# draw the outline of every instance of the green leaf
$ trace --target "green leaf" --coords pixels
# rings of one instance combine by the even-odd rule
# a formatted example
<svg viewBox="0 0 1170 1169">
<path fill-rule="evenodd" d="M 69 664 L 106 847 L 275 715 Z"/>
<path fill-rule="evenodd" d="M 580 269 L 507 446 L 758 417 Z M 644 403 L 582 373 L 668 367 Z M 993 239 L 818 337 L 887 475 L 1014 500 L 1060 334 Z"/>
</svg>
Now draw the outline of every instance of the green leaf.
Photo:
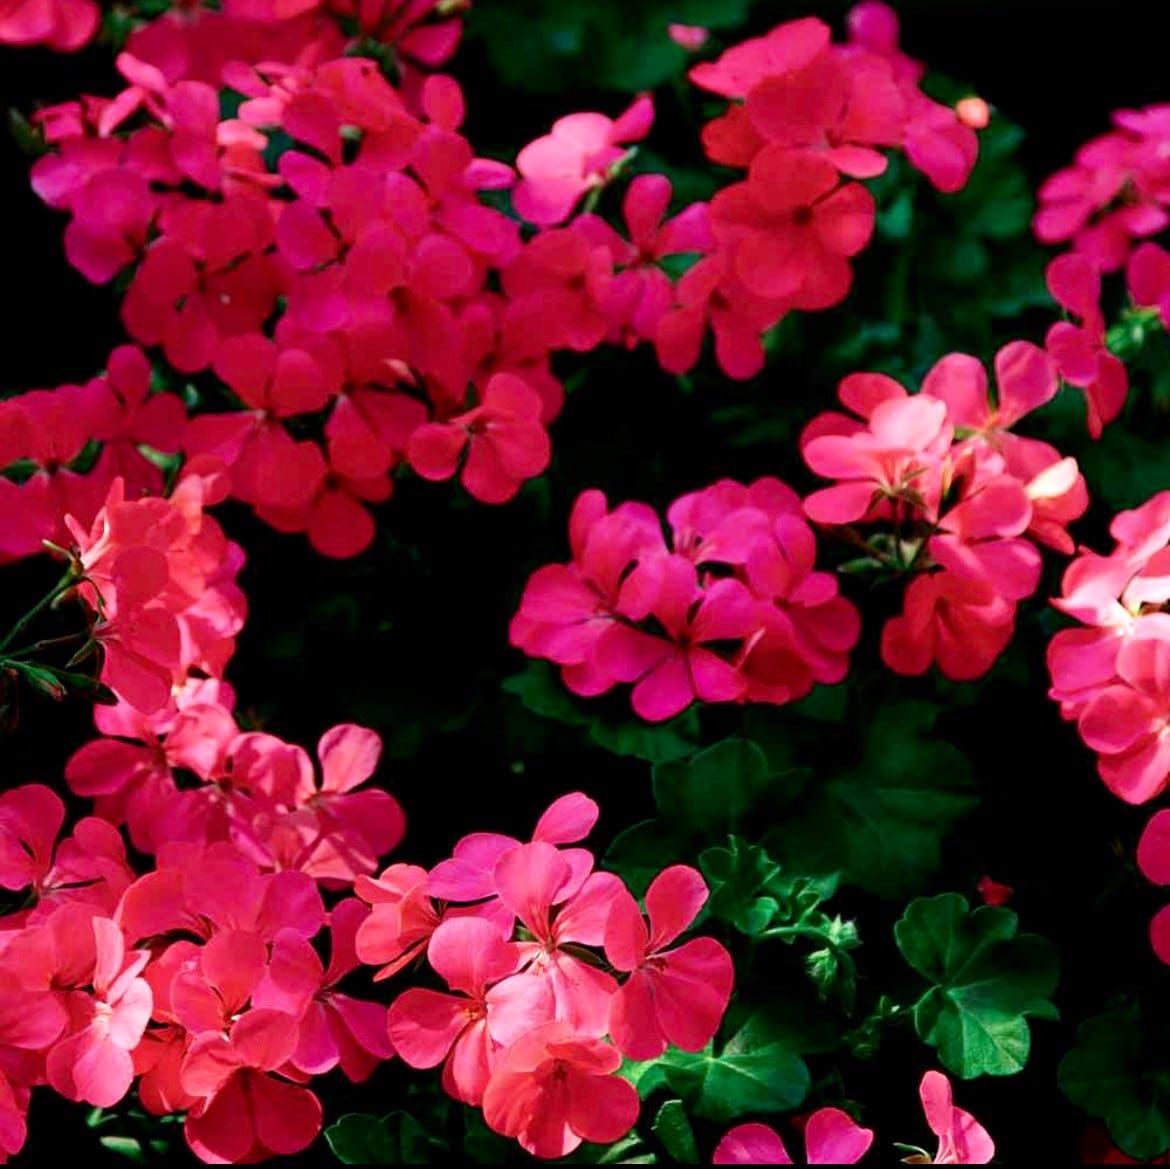
<svg viewBox="0 0 1170 1169">
<path fill-rule="evenodd" d="M 1058 1082 L 1068 1098 L 1090 1115 L 1105 1121 L 1111 1137 L 1126 1154 L 1141 1161 L 1152 1161 L 1170 1149 L 1170 1069 L 1166 1057 L 1167 1028 L 1151 1026 L 1148 1016 L 1116 1013 L 1087 1020 L 1078 1030 L 1076 1047 L 1063 1058 L 1058 1071 Z"/>
<path fill-rule="evenodd" d="M 418 1122 L 406 1112 L 396 1111 L 381 1119 L 367 1114 L 345 1114 L 325 1131 L 325 1137 L 335 1156 L 343 1163 L 388 1165 L 407 1164 L 427 1164 L 433 1161 L 433 1145 Z"/>
<path fill-rule="evenodd" d="M 137 1164 L 147 1164 L 146 1154 L 140 1141 L 136 1138 L 123 1136 L 101 1136 L 98 1141 L 103 1147 Z"/>
<path fill-rule="evenodd" d="M 604 867 L 622 877 L 636 897 L 643 897 L 652 880 L 665 868 L 676 863 L 687 853 L 689 846 L 685 840 L 679 840 L 659 820 L 644 820 L 621 832 L 614 840 L 604 857 Z"/>
<path fill-rule="evenodd" d="M 763 848 L 733 837 L 726 848 L 716 847 L 705 850 L 699 857 L 700 868 L 712 889 L 707 908 L 715 916 L 732 924 L 743 933 L 753 937 L 766 929 L 779 908 L 780 902 L 768 887 L 781 873 L 780 867 Z"/>
<path fill-rule="evenodd" d="M 532 662 L 521 672 L 508 678 L 501 684 L 504 691 L 517 696 L 526 708 L 540 716 L 571 725 L 582 725 L 589 722 L 589 716 L 577 706 L 569 694 L 554 667 L 544 662 Z"/>
<path fill-rule="evenodd" d="M 942 1064 L 960 1077 L 1015 1074 L 1024 1068 L 1030 1050 L 1029 1018 L 1054 1019 L 1059 1016 L 1049 999 L 1058 981 L 1057 954 L 1049 942 L 1035 935 L 1017 933 L 1018 916 L 1007 908 L 983 906 L 971 912 L 965 899 L 956 893 L 914 900 L 894 927 L 897 944 L 907 962 L 932 985 L 914 1006 L 915 1027 L 923 1041 L 937 1048 Z"/>
<path fill-rule="evenodd" d="M 840 872 L 842 884 L 853 884 L 887 899 L 899 899 L 921 891 L 941 863 L 940 847 L 952 823 L 977 804 L 969 761 L 954 747 L 932 736 L 933 726 L 940 708 L 929 703 L 900 702 L 878 709 L 866 737 L 860 765 L 823 781 L 813 778 L 779 816 L 777 825 L 766 839 L 770 851 L 788 870 L 812 876 Z"/>
<path fill-rule="evenodd" d="M 755 744 L 743 739 L 728 739 L 702 751 L 689 760 L 662 764 L 654 769 L 653 782 L 656 802 L 663 818 L 709 837 L 719 837 L 738 829 L 741 819 L 768 787 L 771 771 L 764 753 Z"/>
<path fill-rule="evenodd" d="M 681 1100 L 669 1100 L 662 1105 L 652 1126 L 653 1132 L 673 1160 L 685 1164 L 699 1164 L 700 1159 L 694 1133 Z"/>
<path fill-rule="evenodd" d="M 716 1055 L 710 1046 L 698 1054 L 669 1049 L 658 1061 L 665 1069 L 666 1082 L 687 1104 L 694 1114 L 714 1122 L 725 1123 L 747 1114 L 791 1111 L 802 1103 L 809 1089 L 810 1078 L 807 1066 L 791 1046 L 790 1040 L 763 1015 L 752 1016 Z"/>
<path fill-rule="evenodd" d="M 663 763 L 683 758 L 695 751 L 699 734 L 698 715 L 693 709 L 664 724 L 655 725 L 633 720 L 613 723 L 596 720 L 591 724 L 590 735 L 594 742 L 615 754 L 634 757 L 655 764 Z"/>
</svg>

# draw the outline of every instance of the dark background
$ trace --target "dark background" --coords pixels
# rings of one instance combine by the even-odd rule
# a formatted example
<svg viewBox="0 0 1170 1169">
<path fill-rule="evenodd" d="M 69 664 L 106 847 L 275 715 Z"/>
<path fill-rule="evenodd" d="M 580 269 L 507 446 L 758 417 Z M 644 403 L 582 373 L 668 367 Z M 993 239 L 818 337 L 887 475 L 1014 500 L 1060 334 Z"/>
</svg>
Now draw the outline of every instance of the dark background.
<svg viewBox="0 0 1170 1169">
<path fill-rule="evenodd" d="M 243 581 L 253 611 L 231 672 L 246 719 L 309 747 L 336 721 L 369 722 L 388 740 L 381 781 L 402 799 L 410 825 L 398 859 L 433 864 L 463 832 L 479 828 L 527 834 L 540 809 L 562 792 L 584 788 L 604 806 L 597 847 L 652 810 L 647 764 L 584 747 L 574 728 L 535 729 L 498 693 L 498 681 L 524 665 L 506 643 L 506 623 L 531 568 L 566 555 L 565 521 L 575 493 L 589 485 L 659 505 L 728 473 L 742 479 L 776 472 L 807 488 L 790 451 L 743 450 L 722 443 L 710 426 L 711 393 L 684 395 L 643 353 L 601 355 L 587 394 L 574 394 L 552 432 L 557 463 L 546 485 L 502 510 L 471 503 L 452 487 L 405 480 L 381 517 L 377 549 L 342 567 L 316 556 L 300 539 L 276 536 L 239 509 L 224 509 L 222 520 L 250 557 Z M 1088 756 L 1035 683 L 1026 688 L 999 671 L 981 690 L 978 709 L 956 711 L 951 732 L 985 786 L 985 804 L 950 842 L 937 888 L 965 891 L 984 870 L 1017 886 L 1020 916 L 1060 947 L 1064 974 L 1058 1001 L 1068 1024 L 1035 1026 L 1036 1050 L 1026 1073 L 1016 1081 L 961 1084 L 958 1100 L 985 1120 L 1009 1162 L 1071 1158 L 1083 1126 L 1055 1086 L 1055 1063 L 1071 1043 L 1073 1023 L 1102 1009 L 1117 977 L 1140 983 L 1153 973 L 1142 924 L 1157 900 L 1114 855 L 1131 851 L 1143 819 L 1107 796 Z M 1087 138 L 1105 130 L 1112 109 L 1170 99 L 1164 39 L 1155 31 L 1162 3 L 1076 4 L 1031 0 L 906 0 L 899 4 L 906 50 L 978 92 L 1028 133 L 1022 154 L 1033 188 Z M 91 287 L 63 261 L 62 217 L 40 205 L 27 186 L 27 160 L 9 135 L 0 135 L 0 270 L 9 287 L 0 321 L 0 389 L 4 394 L 88 378 L 120 337 L 113 292 Z M 469 96 L 468 136 L 474 141 L 522 144 L 570 109 L 622 109 L 623 95 L 595 92 L 535 98 L 500 86 L 474 39 L 452 66 Z M 850 1067 L 848 1086 L 887 1151 L 892 1140 L 925 1139 L 914 1088 L 931 1055 L 905 1030 L 888 1039 L 876 1061 Z M 0 106 L 28 112 L 37 103 L 114 90 L 108 51 L 99 46 L 74 57 L 0 49 Z M 32 699 L 17 734 L 0 741 L 1 782 L 59 782 L 64 759 L 88 736 L 86 710 Z M 63 1104 L 46 1091 L 35 1095 L 24 1164 L 97 1152 L 81 1108 Z M 863 921 L 862 967 L 881 977 L 898 967 L 888 928 L 897 912 L 855 894 L 838 905 Z M 321 1085 L 328 1119 L 353 1108 L 387 1112 L 397 1099 L 399 1072 L 390 1067 L 358 1096 L 343 1084 Z M 0 618 L 14 620 L 52 574 L 44 563 L 4 570 Z M 849 5 L 812 0 L 800 5 L 759 0 L 751 24 L 760 28 L 809 12 L 839 21 Z M 1038 621 L 1022 624 L 1016 655 L 1041 663 L 1047 627 Z M 1130 911 L 1122 920 L 1097 896 L 1119 881 L 1127 885 Z M 896 683 L 897 693 L 939 697 L 933 681 Z M 723 713 L 704 722 L 705 742 L 718 738 Z M 878 669 L 872 643 L 858 652 L 867 673 Z M 801 387 L 825 407 L 831 389 Z M 320 1145 L 306 1163 L 329 1157 Z"/>
</svg>

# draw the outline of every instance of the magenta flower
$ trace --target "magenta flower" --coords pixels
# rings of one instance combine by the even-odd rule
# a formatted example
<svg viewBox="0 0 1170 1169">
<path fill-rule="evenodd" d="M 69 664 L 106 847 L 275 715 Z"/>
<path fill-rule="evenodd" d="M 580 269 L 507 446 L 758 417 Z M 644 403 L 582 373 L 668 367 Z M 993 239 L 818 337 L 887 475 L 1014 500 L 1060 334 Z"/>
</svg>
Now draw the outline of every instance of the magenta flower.
<svg viewBox="0 0 1170 1169">
<path fill-rule="evenodd" d="M 730 998 L 735 975 L 730 956 L 722 945 L 710 938 L 698 938 L 672 949 L 665 949 L 689 927 L 707 899 L 708 889 L 697 871 L 679 864 L 663 870 L 649 886 L 645 899 L 649 929 L 633 897 L 625 889 L 616 893 L 605 929 L 605 952 L 615 969 L 629 974 L 610 1002 L 609 1033 L 621 1054 L 632 1060 L 655 1059 L 670 1043 L 686 1051 L 699 1051 L 716 1033 Z"/>
<path fill-rule="evenodd" d="M 865 1156 L 873 1142 L 873 1131 L 858 1126 L 848 1114 L 838 1108 L 821 1108 L 804 1121 L 805 1164 L 814 1165 L 836 1165 L 857 1163 Z M 726 1133 L 714 1152 L 712 1163 L 718 1165 L 749 1164 L 789 1164 L 793 1163 L 779 1135 L 769 1126 L 757 1122 L 737 1126 Z"/>
<path fill-rule="evenodd" d="M 971 1114 L 954 1105 L 951 1086 L 947 1076 L 935 1071 L 928 1071 L 921 1080 L 919 1094 L 928 1125 L 938 1139 L 938 1147 L 931 1164 L 988 1164 L 995 1155 L 995 1145 L 990 1136 Z"/>
<path fill-rule="evenodd" d="M 539 226 L 552 226 L 566 221 L 580 198 L 588 191 L 605 183 L 614 164 L 623 157 L 625 145 L 645 138 L 653 122 L 654 106 L 650 96 L 641 96 L 616 121 L 598 113 L 579 113 L 566 116 L 554 123 L 551 132 L 524 147 L 517 156 L 516 166 L 522 178 L 512 194 L 514 208 L 521 217 Z"/>
</svg>

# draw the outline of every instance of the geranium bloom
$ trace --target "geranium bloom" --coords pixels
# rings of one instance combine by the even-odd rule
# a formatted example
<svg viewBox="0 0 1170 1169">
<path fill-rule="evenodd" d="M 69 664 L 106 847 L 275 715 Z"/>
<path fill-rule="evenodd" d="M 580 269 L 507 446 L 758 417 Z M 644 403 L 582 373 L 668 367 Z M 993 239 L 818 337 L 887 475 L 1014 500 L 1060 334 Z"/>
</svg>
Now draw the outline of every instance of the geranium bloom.
<svg viewBox="0 0 1170 1169">
<path fill-rule="evenodd" d="M 649 886 L 645 898 L 649 929 L 633 897 L 623 889 L 615 896 L 605 928 L 605 952 L 614 969 L 629 973 L 610 1003 L 609 1032 L 619 1050 L 629 1059 L 640 1060 L 657 1058 L 670 1043 L 686 1051 L 698 1051 L 715 1035 L 730 997 L 734 976 L 731 958 L 724 947 L 712 939 L 698 938 L 673 949 L 666 949 L 694 920 L 707 898 L 707 887 L 696 870 L 678 864 L 662 871 Z"/>
<path fill-rule="evenodd" d="M 429 963 L 457 994 L 446 994 L 421 988 L 409 988 L 391 1006 L 388 1019 L 389 1035 L 396 1051 L 411 1067 L 428 1068 L 443 1063 L 442 1084 L 449 1095 L 468 1104 L 479 1105 L 496 1061 L 497 1035 L 521 1034 L 553 1018 L 554 1004 L 551 988 L 541 979 L 510 980 L 517 991 L 507 994 L 510 979 L 525 958 L 518 944 L 504 941 L 496 927 L 484 919 L 465 917 L 447 920 L 436 929 L 426 949 Z"/>
<path fill-rule="evenodd" d="M 652 98 L 645 96 L 637 99 L 616 121 L 598 113 L 579 113 L 566 116 L 555 122 L 550 133 L 525 146 L 517 156 L 516 165 L 522 179 L 512 193 L 513 204 L 518 214 L 532 223 L 545 226 L 558 224 L 568 218 L 578 200 L 590 189 L 605 184 L 612 166 L 623 157 L 625 145 L 645 137 L 653 123 L 654 109 Z"/>
<path fill-rule="evenodd" d="M 57 52 L 70 52 L 78 50 L 90 41 L 97 32 L 100 22 L 100 10 L 95 0 L 6 0 L 0 6 L 0 44 L 23 45 L 43 44 Z"/>
<path fill-rule="evenodd" d="M 625 615 L 639 619 L 651 612 L 661 624 L 667 637 L 654 636 L 625 624 L 613 624 L 603 632 L 596 649 L 597 663 L 617 681 L 635 683 L 631 698 L 634 711 L 649 721 L 663 721 L 681 712 L 696 699 L 706 702 L 735 701 L 746 691 L 746 681 L 740 671 L 712 648 L 717 643 L 743 643 L 762 627 L 751 592 L 739 581 L 726 579 L 700 589 L 695 565 L 679 556 L 668 556 L 637 568 L 639 596 Z"/>
<path fill-rule="evenodd" d="M 408 458 L 413 468 L 426 479 L 443 480 L 454 476 L 465 448 L 470 448 L 460 480 L 471 495 L 485 503 L 503 503 L 515 496 L 524 481 L 544 472 L 551 455 L 547 432 L 541 421 L 543 407 L 540 398 L 521 378 L 501 373 L 490 380 L 479 405 L 445 423 L 428 423 L 416 428 L 409 439 Z"/>
<path fill-rule="evenodd" d="M 50 1084 L 64 1097 L 87 1102 L 97 1107 L 109 1108 L 123 1098 L 132 1083 L 134 1071 L 131 1053 L 138 1044 L 150 1018 L 153 1000 L 149 984 L 140 976 L 151 955 L 144 950 L 126 952 L 123 931 L 109 918 L 93 917 L 92 922 L 94 960 L 90 980 L 93 995 L 73 993 L 67 1003 L 72 1020 L 69 1034 L 52 1047 L 45 1065 Z"/>
<path fill-rule="evenodd" d="M 805 1163 L 812 1165 L 856 1164 L 865 1156 L 873 1142 L 873 1131 L 857 1125 L 848 1114 L 837 1108 L 822 1108 L 812 1114 L 804 1124 Z M 715 1150 L 711 1163 L 718 1165 L 749 1164 L 793 1164 L 780 1136 L 769 1126 L 757 1122 L 737 1126 L 726 1133 Z"/>
<path fill-rule="evenodd" d="M 946 1075 L 930 1070 L 922 1078 L 919 1093 L 928 1126 L 939 1139 L 938 1148 L 932 1160 L 933 1164 L 988 1164 L 995 1155 L 995 1146 L 990 1136 L 971 1114 L 954 1106 L 951 1085 Z"/>
<path fill-rule="evenodd" d="M 639 1105 L 637 1090 L 627 1081 L 614 1075 L 622 1061 L 618 1051 L 599 1039 L 578 1035 L 570 1024 L 557 1021 L 532 1030 L 503 1053 L 484 1094 L 483 1105 L 485 1122 L 495 1131 L 518 1140 L 525 1150 L 541 1158 L 558 1158 L 572 1152 L 585 1140 L 597 1143 L 612 1143 L 625 1135 L 637 1120 Z"/>
<path fill-rule="evenodd" d="M 503 905 L 519 920 L 534 940 L 521 943 L 521 953 L 527 965 L 527 976 L 545 982 L 554 996 L 556 1018 L 570 1023 L 574 1032 L 583 1036 L 600 1036 L 607 1032 L 610 1001 L 618 986 L 610 975 L 577 957 L 573 945 L 599 945 L 603 940 L 610 907 L 622 886 L 620 879 L 611 873 L 591 872 L 593 857 L 567 854 L 545 841 L 534 841 L 505 852 L 494 868 L 496 890 Z"/>
<path fill-rule="evenodd" d="M 207 1163 L 233 1163 L 301 1152 L 317 1137 L 323 1123 L 319 1100 L 310 1090 L 275 1075 L 293 1056 L 298 1042 L 297 1020 L 281 1011 L 253 1008 L 232 1023 L 226 1035 L 216 1030 L 197 1035 L 182 1063 L 182 1088 L 198 1101 L 188 1113 L 184 1131 L 193 1153 Z"/>
<path fill-rule="evenodd" d="M 355 894 L 373 906 L 371 914 L 359 926 L 355 940 L 356 954 L 362 962 L 383 967 L 374 976 L 375 982 L 390 977 L 419 956 L 425 949 L 441 918 L 427 890 L 427 871 L 415 865 L 396 864 L 390 866 L 376 878 L 359 875 L 354 886 Z"/>
<path fill-rule="evenodd" d="M 1080 322 L 1065 320 L 1053 325 L 1046 338 L 1046 346 L 1065 380 L 1083 389 L 1086 396 L 1088 427 L 1093 438 L 1099 437 L 1105 425 L 1117 418 L 1125 404 L 1128 391 L 1128 376 L 1124 363 L 1107 349 L 1104 317 L 1099 307 L 1101 288 L 1100 274 L 1089 260 L 1077 253 L 1059 257 L 1049 265 L 1046 276 L 1049 291 L 1064 310 Z M 1138 261 L 1139 249 L 1131 262 L 1131 276 Z"/>
<path fill-rule="evenodd" d="M 749 180 L 721 190 L 711 201 L 711 225 L 717 241 L 731 250 L 736 274 L 751 292 L 763 298 L 785 298 L 795 308 L 809 310 L 824 309 L 840 302 L 851 288 L 852 272 L 848 261 L 868 244 L 876 221 L 873 196 L 857 183 L 841 184 L 834 165 L 820 157 L 767 146 L 753 160 Z"/>
</svg>

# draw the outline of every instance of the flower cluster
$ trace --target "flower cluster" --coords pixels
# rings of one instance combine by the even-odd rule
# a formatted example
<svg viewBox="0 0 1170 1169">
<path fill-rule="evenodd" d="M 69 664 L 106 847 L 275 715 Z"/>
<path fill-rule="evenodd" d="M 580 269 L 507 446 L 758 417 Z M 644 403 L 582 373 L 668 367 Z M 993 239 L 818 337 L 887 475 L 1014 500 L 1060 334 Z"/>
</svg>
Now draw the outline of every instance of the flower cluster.
<svg viewBox="0 0 1170 1169">
<path fill-rule="evenodd" d="M 84 818 L 58 843 L 65 807 L 49 789 L 33 784 L 0 795 L 0 887 L 25 895 L 25 907 L 0 920 L 0 984 L 5 992 L 0 1018 L 0 1153 L 15 1153 L 23 1143 L 30 1088 L 46 1083 L 63 1097 L 106 1109 L 118 1103 L 136 1081 L 139 1100 L 152 1115 L 186 1112 L 186 1140 L 200 1159 L 215 1163 L 249 1161 L 306 1148 L 321 1130 L 321 1107 L 306 1081 L 337 1066 L 356 1083 L 392 1054 L 384 1006 L 339 992 L 338 983 L 358 965 L 353 942 L 369 910 L 352 897 L 339 901 L 328 914 L 312 876 L 297 870 L 266 871 L 230 844 L 169 843 L 160 851 L 156 870 L 138 878 L 130 868 L 119 832 L 103 819 Z M 310 943 L 328 923 L 331 942 L 328 966 Z"/>
<path fill-rule="evenodd" d="M 996 393 L 990 398 L 987 371 L 977 359 L 959 353 L 944 357 L 928 372 L 919 393 L 910 394 L 894 380 L 881 374 L 854 374 L 842 381 L 838 395 L 850 414 L 828 412 L 813 419 L 800 440 L 805 461 L 814 472 L 837 483 L 805 498 L 806 515 L 865 549 L 868 565 L 899 577 L 910 576 L 901 614 L 886 623 L 881 644 L 882 659 L 898 674 L 922 674 L 935 663 L 948 678 L 967 681 L 986 673 L 1011 640 L 1017 604 L 1037 589 L 1041 565 L 1039 545 L 1070 554 L 1074 546 L 1065 527 L 1087 509 L 1087 489 L 1075 463 L 1048 444 L 1010 432 L 1017 422 L 1055 396 L 1059 384 L 1053 364 L 1042 349 L 1025 342 L 1012 342 L 995 356 Z"/>
<path fill-rule="evenodd" d="M 40 553 L 46 540 L 62 545 L 70 539 L 65 517 L 89 527 L 105 501 L 115 478 L 122 478 L 126 498 L 162 494 L 164 483 L 163 465 L 180 451 L 187 421 L 185 405 L 177 394 L 151 391 L 151 368 L 140 348 L 123 345 L 110 353 L 106 372 L 83 385 L 65 385 L 52 390 L 34 390 L 0 403 L 0 563 Z"/>
<path fill-rule="evenodd" d="M 567 1156 L 584 1141 L 610 1143 L 624 1137 L 638 1117 L 638 1093 L 628 1081 L 614 1075 L 623 1059 L 652 1060 L 671 1045 L 697 1052 L 714 1036 L 729 1001 L 734 976 L 730 956 L 718 942 L 705 937 L 674 945 L 702 909 L 709 890 L 696 870 L 676 864 L 654 878 L 645 895 L 646 918 L 619 876 L 594 870 L 594 855 L 578 845 L 597 822 L 598 805 L 578 792 L 559 799 L 543 814 L 529 843 L 493 833 L 475 833 L 458 842 L 451 856 L 428 871 L 409 864 L 393 864 L 377 878 L 359 877 L 354 889 L 373 909 L 357 932 L 356 949 L 361 961 L 382 967 L 375 978 L 388 978 L 422 956 L 447 989 L 411 987 L 389 1006 L 388 1034 L 399 1057 L 412 1068 L 442 1067 L 442 1086 L 454 1099 L 482 1108 L 487 1125 L 540 1158 Z"/>
<path fill-rule="evenodd" d="M 58 52 L 73 52 L 83 47 L 95 36 L 100 24 L 100 10 L 96 0 L 4 0 L 0 5 L 0 45 L 29 46 L 40 45 Z"/>
<path fill-rule="evenodd" d="M 995 1155 L 995 1147 L 990 1136 L 971 1114 L 954 1106 L 950 1081 L 941 1073 L 931 1070 L 922 1077 L 919 1094 L 928 1125 L 939 1141 L 934 1156 L 922 1150 L 905 1159 L 907 1164 L 988 1164 Z M 832 1165 L 855 1164 L 865 1156 L 873 1142 L 873 1131 L 860 1126 L 843 1110 L 829 1107 L 820 1109 L 802 1120 L 807 1165 Z M 779 1135 L 768 1126 L 758 1122 L 736 1126 L 726 1134 L 717 1146 L 712 1161 L 716 1165 L 793 1163 Z"/>
<path fill-rule="evenodd" d="M 778 480 L 766 478 L 747 486 L 726 479 L 675 501 L 668 510 L 669 544 L 656 513 L 644 504 L 624 503 L 611 510 L 601 491 L 587 491 L 576 501 L 570 521 L 571 564 L 545 566 L 531 576 L 510 629 L 511 643 L 530 655 L 557 663 L 568 688 L 586 697 L 603 693 L 619 683 L 633 683 L 632 702 L 635 712 L 651 722 L 673 717 L 694 702 L 790 702 L 807 694 L 816 682 L 832 684 L 845 677 L 849 652 L 859 637 L 858 613 L 839 593 L 833 574 L 815 570 L 816 542 L 795 492 Z"/>
<path fill-rule="evenodd" d="M 766 35 L 732 46 L 715 61 L 695 65 L 689 75 L 695 86 L 731 101 L 728 111 L 705 126 L 702 143 L 711 162 L 747 170 L 747 178 L 718 192 L 710 204 L 710 221 L 715 244 L 679 282 L 677 303 L 659 327 L 658 352 L 664 368 L 681 373 L 695 364 L 705 327 L 713 329 L 720 366 L 731 377 L 752 377 L 763 365 L 760 335 L 793 309 L 813 311 L 839 304 L 852 285 L 851 259 L 868 245 L 875 225 L 875 199 L 859 181 L 879 176 L 887 168 L 886 150 L 899 149 L 943 191 L 956 191 L 965 185 L 978 153 L 977 134 L 952 110 L 929 99 L 919 87 L 924 69 L 898 50 L 898 18 L 886 5 L 870 1 L 852 10 L 848 44 L 831 44 L 829 27 L 816 17 L 784 23 Z"/>
</svg>

